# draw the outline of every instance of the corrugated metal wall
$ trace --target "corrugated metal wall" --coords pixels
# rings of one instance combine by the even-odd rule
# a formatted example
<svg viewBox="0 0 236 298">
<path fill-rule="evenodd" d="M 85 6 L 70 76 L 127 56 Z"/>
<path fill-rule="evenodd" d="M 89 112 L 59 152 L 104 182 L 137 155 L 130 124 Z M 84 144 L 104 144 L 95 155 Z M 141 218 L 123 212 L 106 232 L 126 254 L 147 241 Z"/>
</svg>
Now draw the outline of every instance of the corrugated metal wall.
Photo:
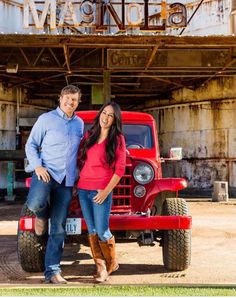
<svg viewBox="0 0 236 298">
<path fill-rule="evenodd" d="M 165 106 L 147 110 L 156 118 L 159 129 L 159 136 L 162 155 L 167 155 L 170 147 L 182 147 L 184 160 L 177 162 L 168 162 L 163 165 L 163 174 L 166 176 L 186 177 L 190 183 L 187 192 L 194 194 L 211 195 L 214 180 L 218 180 L 229 181 L 230 195 L 236 195 L 236 87 L 236 78 L 211 81 L 208 86 L 200 88 L 196 92 L 185 90 L 179 92 L 173 93 L 175 105 Z M 182 98 L 179 93 L 182 93 Z"/>
<path fill-rule="evenodd" d="M 42 107 L 27 103 L 27 101 L 24 97 L 24 90 L 20 90 L 8 88 L 3 87 L 0 83 L 0 150 L 16 150 L 16 139 L 17 123 L 17 119 L 24 118 L 24 119 L 31 118 L 36 118 L 42 113 L 52 108 L 52 104 L 53 103 L 48 103 L 45 101 L 44 107 L 41 102 Z M 0 189 L 7 187 L 7 161 L 0 161 Z M 19 113 L 17 116 L 17 101 L 19 105 Z M 51 107 L 47 108 L 46 109 L 45 105 L 51 105 Z"/>
<path fill-rule="evenodd" d="M 202 36 L 211 35 L 229 35 L 235 32 L 233 28 L 231 28 L 231 18 L 232 4 L 231 0 L 205 0 L 197 10 L 200 1 L 181 0 L 182 4 L 186 5 L 187 11 L 187 17 L 188 21 L 191 18 L 191 20 L 185 29 L 183 35 L 198 35 Z M 171 34 L 178 34 L 183 29 L 170 29 L 169 32 Z M 190 17 L 194 14 L 193 19 Z"/>
</svg>

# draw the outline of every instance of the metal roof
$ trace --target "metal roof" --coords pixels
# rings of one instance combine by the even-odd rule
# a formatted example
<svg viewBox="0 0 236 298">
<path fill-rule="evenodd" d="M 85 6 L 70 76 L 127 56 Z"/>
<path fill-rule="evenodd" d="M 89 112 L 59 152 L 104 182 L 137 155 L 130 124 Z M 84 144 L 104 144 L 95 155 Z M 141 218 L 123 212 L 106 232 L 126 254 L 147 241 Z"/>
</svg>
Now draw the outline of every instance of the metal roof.
<svg viewBox="0 0 236 298">
<path fill-rule="evenodd" d="M 0 81 L 8 87 L 22 87 L 27 89 L 27 97 L 32 100 L 57 100 L 57 95 L 65 84 L 76 84 L 81 87 L 83 95 L 82 109 L 90 109 L 94 107 L 91 102 L 92 92 L 92 86 L 102 86 L 104 82 L 104 72 L 109 73 L 111 84 L 111 98 L 120 104 L 123 108 L 132 109 L 148 100 L 156 100 L 157 103 L 167 99 L 171 101 L 171 91 L 184 87 L 193 90 L 207 83 L 214 78 L 229 77 L 236 75 L 236 36 L 165 36 L 154 33 L 151 35 L 127 35 L 123 34 L 117 35 L 40 35 L 0 34 Z M 19 65 L 16 73 L 6 72 L 7 65 Z"/>
</svg>

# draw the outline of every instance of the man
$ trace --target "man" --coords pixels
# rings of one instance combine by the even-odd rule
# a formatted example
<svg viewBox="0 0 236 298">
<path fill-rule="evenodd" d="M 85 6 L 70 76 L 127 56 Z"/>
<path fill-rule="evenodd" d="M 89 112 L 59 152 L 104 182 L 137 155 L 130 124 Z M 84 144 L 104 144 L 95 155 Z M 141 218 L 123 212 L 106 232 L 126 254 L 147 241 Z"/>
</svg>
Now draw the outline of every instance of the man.
<svg viewBox="0 0 236 298">
<path fill-rule="evenodd" d="M 33 173 L 31 185 L 27 199 L 27 207 L 36 214 L 35 227 L 35 233 L 39 236 L 43 235 L 47 230 L 48 217 L 50 220 L 50 228 L 45 257 L 45 281 L 57 284 L 68 282 L 61 276 L 60 262 L 63 250 L 65 235 L 65 227 L 67 214 L 72 196 L 72 192 L 76 177 L 77 167 L 77 152 L 83 134 L 84 126 L 83 120 L 76 116 L 74 112 L 81 101 L 81 94 L 80 89 L 72 85 L 68 85 L 61 90 L 59 101 L 59 107 L 52 111 L 42 114 L 38 119 L 32 129 L 25 147 L 26 155 Z"/>
</svg>

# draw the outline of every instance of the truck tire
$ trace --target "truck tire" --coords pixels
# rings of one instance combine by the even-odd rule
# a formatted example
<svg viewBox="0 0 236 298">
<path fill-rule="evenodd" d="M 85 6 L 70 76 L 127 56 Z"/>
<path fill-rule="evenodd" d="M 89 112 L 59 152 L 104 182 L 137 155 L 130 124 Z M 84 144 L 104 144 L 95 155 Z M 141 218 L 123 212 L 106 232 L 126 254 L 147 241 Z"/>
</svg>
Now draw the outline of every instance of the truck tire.
<svg viewBox="0 0 236 298">
<path fill-rule="evenodd" d="M 191 230 L 164 230 L 163 233 L 162 245 L 163 259 L 164 266 L 169 270 L 177 271 L 181 271 L 187 269 L 190 264 L 191 258 Z M 171 216 L 180 215 L 188 215 L 188 208 L 185 200 L 180 198 L 167 198 L 163 205 L 162 215 L 173 215 Z"/>
<path fill-rule="evenodd" d="M 44 263 L 45 253 L 48 235 L 46 234 L 42 236 L 37 236 L 34 231 L 21 231 L 18 224 L 18 232 L 17 247 L 18 259 L 20 263 L 22 268 L 27 272 L 40 272 L 44 271 Z M 27 207 L 25 203 L 21 212 L 21 217 L 26 216 L 35 216 Z"/>
</svg>

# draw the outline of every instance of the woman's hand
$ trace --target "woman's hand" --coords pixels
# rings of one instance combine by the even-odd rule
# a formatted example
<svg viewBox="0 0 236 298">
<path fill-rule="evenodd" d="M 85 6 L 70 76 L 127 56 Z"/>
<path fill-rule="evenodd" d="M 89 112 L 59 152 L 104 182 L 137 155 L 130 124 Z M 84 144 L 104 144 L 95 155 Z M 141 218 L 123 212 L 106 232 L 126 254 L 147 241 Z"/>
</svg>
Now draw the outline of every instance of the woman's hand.
<svg viewBox="0 0 236 298">
<path fill-rule="evenodd" d="M 97 195 L 93 198 L 94 202 L 98 204 L 102 204 L 104 202 L 108 195 L 106 191 L 102 190 L 96 190 L 98 191 Z"/>
</svg>

